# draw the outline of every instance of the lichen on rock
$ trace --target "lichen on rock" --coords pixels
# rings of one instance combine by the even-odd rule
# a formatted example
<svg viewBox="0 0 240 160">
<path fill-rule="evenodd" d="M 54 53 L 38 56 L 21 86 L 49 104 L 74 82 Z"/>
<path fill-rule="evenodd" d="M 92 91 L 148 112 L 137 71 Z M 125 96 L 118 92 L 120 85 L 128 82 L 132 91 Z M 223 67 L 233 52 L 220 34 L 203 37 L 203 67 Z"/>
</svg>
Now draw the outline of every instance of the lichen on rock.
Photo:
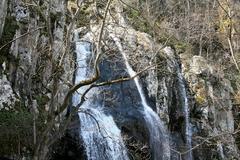
<svg viewBox="0 0 240 160">
<path fill-rule="evenodd" d="M 0 110 L 2 109 L 9 110 L 13 108 L 14 106 L 14 104 L 17 100 L 16 95 L 14 93 L 10 83 L 7 79 L 6 75 L 2 75 L 0 78 Z"/>
</svg>

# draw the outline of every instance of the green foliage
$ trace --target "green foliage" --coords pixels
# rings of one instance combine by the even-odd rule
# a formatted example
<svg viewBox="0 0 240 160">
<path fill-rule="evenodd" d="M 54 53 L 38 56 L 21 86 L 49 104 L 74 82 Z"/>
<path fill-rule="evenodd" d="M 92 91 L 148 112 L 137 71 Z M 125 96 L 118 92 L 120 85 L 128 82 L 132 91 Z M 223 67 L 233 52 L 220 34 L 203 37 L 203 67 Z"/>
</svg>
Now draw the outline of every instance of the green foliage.
<svg viewBox="0 0 240 160">
<path fill-rule="evenodd" d="M 166 45 L 171 47 L 174 48 L 177 54 L 185 53 L 186 51 L 191 50 L 192 47 L 191 44 L 188 43 L 183 41 L 179 40 L 173 36 L 163 32 L 162 33 L 158 33 L 159 37 L 158 38 L 157 36 L 159 43 L 166 44 Z"/>
<path fill-rule="evenodd" d="M 27 153 L 28 157 L 30 152 L 32 152 L 33 146 L 33 133 L 34 115 L 29 111 L 27 109 L 25 105 L 19 101 L 15 104 L 14 110 L 0 110 L 0 149 L 0 155 L 16 155 L 20 156 L 23 154 Z M 41 114 L 37 116 L 36 123 L 37 137 L 40 135 L 43 128 L 46 127 L 44 123 L 44 118 L 42 114 Z"/>
<path fill-rule="evenodd" d="M 200 105 L 206 102 L 206 97 L 203 95 L 197 95 L 196 94 L 195 99 L 198 105 L 199 104 Z"/>
<path fill-rule="evenodd" d="M 0 149 L 1 147 L 0 154 L 3 155 L 16 154 L 20 152 L 21 152 L 24 147 L 27 149 L 32 148 L 32 142 L 33 138 L 32 137 L 33 132 L 32 134 L 33 115 L 29 112 L 26 110 L 22 110 L 17 112 L 15 111 L 11 111 L 1 110 L 0 113 L 0 131 L 1 129 L 0 136 Z"/>
<path fill-rule="evenodd" d="M 140 12 L 140 11 L 135 10 L 130 8 L 127 8 L 125 12 L 128 20 L 133 27 L 137 30 L 142 32 L 149 33 L 151 35 L 152 35 L 151 32 L 151 27 L 147 20 L 143 18 L 143 17 Z"/>
<path fill-rule="evenodd" d="M 175 48 L 177 53 L 180 54 L 178 53 L 183 53 L 187 51 L 189 47 L 190 49 L 191 47 L 189 44 L 179 41 L 174 45 L 174 49 Z"/>
<path fill-rule="evenodd" d="M 42 95 L 37 96 L 35 97 L 39 106 L 43 106 L 49 102 L 49 100 L 48 96 Z"/>
<path fill-rule="evenodd" d="M 80 11 L 79 17 L 78 17 L 76 25 L 78 26 L 76 27 L 80 27 L 89 26 L 90 20 L 90 14 L 87 7 L 83 7 Z"/>
</svg>

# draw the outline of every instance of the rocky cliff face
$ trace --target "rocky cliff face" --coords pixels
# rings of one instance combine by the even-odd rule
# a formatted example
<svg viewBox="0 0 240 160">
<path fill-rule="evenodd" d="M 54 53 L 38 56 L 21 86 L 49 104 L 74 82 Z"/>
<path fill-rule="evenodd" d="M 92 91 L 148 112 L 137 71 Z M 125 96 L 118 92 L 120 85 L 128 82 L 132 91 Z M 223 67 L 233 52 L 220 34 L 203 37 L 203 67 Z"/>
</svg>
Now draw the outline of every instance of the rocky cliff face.
<svg viewBox="0 0 240 160">
<path fill-rule="evenodd" d="M 224 73 L 218 68 L 212 64 L 208 64 L 204 58 L 200 56 L 193 56 L 192 58 L 187 60 L 183 58 L 182 59 L 184 67 L 183 68 L 185 75 L 186 80 L 189 84 L 189 88 L 193 94 L 196 103 L 192 111 L 193 126 L 196 130 L 195 135 L 198 136 L 206 136 L 210 137 L 208 142 L 201 147 L 214 144 L 212 151 L 214 150 L 218 152 L 218 157 L 221 159 L 234 159 L 234 157 L 239 157 L 239 155 L 234 138 L 234 119 L 232 111 L 232 101 L 230 96 L 233 91 L 230 81 L 224 78 Z M 196 139 L 196 144 L 203 140 Z M 214 154 L 208 152 L 209 156 L 214 156 Z M 199 156 L 204 153 L 199 152 Z"/>
<path fill-rule="evenodd" d="M 1 21 L 0 32 L 0 36 L 1 38 L 2 34 L 5 22 L 5 19 L 7 11 L 7 5 L 8 1 L 7 0 L 3 0 L 1 3 L 1 9 L 0 7 L 1 12 L 0 23 Z"/>
<path fill-rule="evenodd" d="M 27 129 L 28 134 L 31 134 L 31 139 L 33 140 L 32 134 L 38 134 L 31 129 L 36 125 L 41 125 L 40 129 L 46 122 L 42 122 L 44 114 L 49 111 L 50 99 L 55 99 L 53 103 L 54 109 L 56 111 L 58 105 L 62 103 L 71 82 L 72 82 L 74 69 L 74 54 L 67 54 L 63 60 L 64 65 L 61 71 L 62 78 L 59 82 L 59 87 L 53 98 L 52 89 L 53 91 L 53 76 L 56 64 L 53 63 L 64 53 L 64 36 L 66 29 L 66 2 L 60 0 L 58 1 L 53 1 L 48 13 L 48 3 L 41 1 L 30 2 L 15 0 L 11 1 L 1 1 L 0 9 L 1 13 L 1 34 L 0 45 L 1 43 L 0 68 L 0 81 L 1 85 L 0 90 L 0 99 L 1 119 L 3 129 L 7 124 L 3 113 L 9 114 L 8 119 L 15 112 L 19 113 L 32 114 L 31 119 L 28 119 L 29 123 L 32 127 Z M 52 35 L 52 40 L 49 40 L 49 35 L 47 34 L 46 19 L 45 19 L 48 15 L 51 20 L 51 25 L 49 29 Z M 15 126 L 10 124 L 9 129 L 21 126 L 27 124 L 18 124 Z M 40 114 L 40 119 L 36 124 L 34 119 Z M 25 123 L 25 117 L 19 117 L 19 121 Z M 15 136 L 23 136 L 23 139 L 27 139 L 22 134 L 17 132 Z M 3 142 L 1 148 L 5 145 L 4 143 L 11 143 L 11 137 L 9 141 Z M 13 143 L 21 143 L 22 140 L 14 140 Z M 26 149 L 18 148 L 18 150 L 25 153 Z M 15 146 L 12 152 L 13 155 L 16 151 Z M 51 47 L 49 47 L 50 41 L 52 41 Z M 15 121 L 13 116 L 10 120 Z M 4 150 L 1 154 L 6 154 Z M 39 134 L 41 129 L 37 130 Z"/>
<path fill-rule="evenodd" d="M 217 64 L 208 62 L 204 57 L 185 53 L 178 55 L 174 49 L 163 45 L 148 34 L 134 29 L 126 20 L 124 10 L 119 3 L 113 2 L 111 10 L 111 16 L 107 16 L 103 36 L 104 42 L 101 48 L 102 52 L 100 66 L 100 78 L 98 83 L 129 76 L 128 70 L 122 51 L 126 56 L 129 64 L 136 73 L 141 72 L 139 82 L 142 86 L 143 93 L 139 93 L 139 89 L 134 80 L 99 87 L 98 92 L 94 97 L 92 106 L 99 104 L 104 107 L 103 113 L 112 117 L 120 130 L 129 154 L 129 159 L 157 159 L 154 150 L 157 146 L 152 144 L 151 137 L 153 130 L 149 129 L 142 101 L 142 96 L 146 98 L 147 103 L 162 123 L 155 123 L 155 125 L 162 124 L 162 129 L 166 130 L 166 136 L 169 140 L 169 152 L 166 157 L 159 155 L 163 159 L 194 159 L 198 160 L 217 159 L 238 159 L 240 155 L 235 138 L 236 132 L 235 130 L 231 95 L 234 91 L 231 84 Z M 49 100 L 52 99 L 54 87 L 52 88 L 53 81 L 51 73 L 54 69 L 51 59 L 58 59 L 64 53 L 64 42 L 66 30 L 68 24 L 66 15 L 67 11 L 65 1 L 57 0 L 52 2 L 51 12 L 47 12 L 47 2 L 39 1 L 38 5 L 43 8 L 43 14 L 50 15 L 52 22 L 51 28 L 53 44 L 51 49 L 53 56 L 49 58 L 48 51 L 49 35 L 45 32 L 46 27 L 41 15 L 33 13 L 37 8 L 32 8 L 22 1 L 8 1 L 2 1 L 0 5 L 0 23 L 1 47 L 9 41 L 15 38 L 13 42 L 1 49 L 0 62 L 0 114 L 10 109 L 18 112 L 19 108 L 27 108 L 28 112 L 35 113 L 49 110 Z M 65 137 L 55 143 L 49 157 L 53 159 L 69 158 L 76 159 L 86 159 L 85 147 L 82 143 L 79 120 L 76 115 L 69 128 Z M 53 103 L 55 107 L 61 104 L 73 80 L 76 60 L 73 51 L 65 56 L 58 88 Z M 75 28 L 81 40 L 92 43 L 93 48 L 98 45 L 99 30 L 101 26 L 94 17 L 88 27 Z M 26 149 L 19 148 L 20 152 L 27 153 Z M 11 154 L 0 152 L 3 156 Z M 92 59 L 96 58 L 93 51 Z M 89 59 L 89 64 L 93 63 Z M 63 147 L 65 145 L 70 147 Z"/>
<path fill-rule="evenodd" d="M 1 75 L 5 75 L 10 83 L 15 95 L 23 100 L 26 106 L 31 106 L 32 101 L 36 100 L 42 96 L 40 95 L 46 95 L 50 94 L 48 86 L 51 81 L 51 70 L 53 70 L 51 62 L 47 52 L 48 48 L 47 49 L 48 38 L 44 30 L 44 22 L 38 14 L 34 13 L 36 8 L 31 8 L 28 3 L 20 1 L 9 1 L 8 6 L 6 1 L 1 1 L 3 9 L 1 15 L 6 15 L 6 22 L 3 35 L 1 39 L 1 44 L 2 46 L 12 39 L 16 39 L 13 42 L 1 49 L 2 54 L 1 55 Z M 54 53 L 54 60 L 63 53 L 63 47 L 62 47 L 64 39 L 64 26 L 66 22 L 65 14 L 66 10 L 66 4 L 62 1 L 54 1 L 51 7 L 52 24 L 51 29 L 52 31 L 54 44 L 52 49 Z M 72 61 L 74 55 L 68 55 L 64 60 L 65 64 L 63 70 L 69 72 L 64 72 L 63 81 L 70 82 L 72 81 L 73 71 L 70 70 L 75 65 Z M 57 101 L 62 102 L 64 94 L 68 86 L 62 82 L 58 96 L 59 97 Z M 46 4 L 42 2 L 38 2 L 40 7 L 44 7 Z M 0 24 L 4 24 L 4 16 L 3 18 L 2 23 Z M 12 30 L 16 32 L 11 33 Z M 13 27 L 15 28 L 8 28 Z"/>
</svg>

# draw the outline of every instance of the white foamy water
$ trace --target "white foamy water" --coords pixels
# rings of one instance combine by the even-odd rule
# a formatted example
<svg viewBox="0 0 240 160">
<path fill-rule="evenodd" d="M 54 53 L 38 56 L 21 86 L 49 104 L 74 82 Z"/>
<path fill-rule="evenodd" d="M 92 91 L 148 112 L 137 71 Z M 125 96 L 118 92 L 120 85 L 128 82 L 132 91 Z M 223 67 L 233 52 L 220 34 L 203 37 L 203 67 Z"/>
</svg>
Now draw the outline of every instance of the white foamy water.
<svg viewBox="0 0 240 160">
<path fill-rule="evenodd" d="M 111 115 L 106 115 L 104 112 L 104 107 L 96 104 L 92 99 L 95 95 L 94 96 L 94 91 L 90 91 L 86 96 L 87 100 L 83 104 L 80 110 L 84 112 L 79 112 L 80 126 L 81 126 L 80 130 L 80 134 L 83 141 L 86 152 L 87 160 L 128 160 L 127 151 L 125 147 L 122 139 L 120 130 L 115 123 Z M 76 41 L 76 49 L 77 59 L 76 57 L 77 64 L 77 68 L 75 76 L 75 84 L 82 80 L 87 79 L 91 73 L 91 68 L 89 64 L 89 61 L 92 55 L 91 46 L 90 42 L 84 42 Z M 78 89 L 77 93 L 73 97 L 73 105 L 77 105 L 80 101 L 81 96 L 88 86 Z M 75 33 L 75 40 L 78 40 L 77 35 L 79 33 Z"/>
</svg>

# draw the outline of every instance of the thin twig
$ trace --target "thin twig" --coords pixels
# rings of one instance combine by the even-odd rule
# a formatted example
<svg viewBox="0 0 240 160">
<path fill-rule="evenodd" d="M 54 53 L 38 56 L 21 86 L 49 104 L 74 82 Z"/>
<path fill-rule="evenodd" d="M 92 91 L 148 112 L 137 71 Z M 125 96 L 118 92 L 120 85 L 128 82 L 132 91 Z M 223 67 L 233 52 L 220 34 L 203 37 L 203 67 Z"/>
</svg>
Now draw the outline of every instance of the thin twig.
<svg viewBox="0 0 240 160">
<path fill-rule="evenodd" d="M 3 45 L 3 46 L 0 47 L 0 51 L 8 45 L 15 41 L 28 35 L 29 34 L 31 34 L 36 31 L 42 29 L 46 27 L 39 27 L 31 31 L 29 31 L 23 34 L 18 37 L 17 37 Z"/>
</svg>

